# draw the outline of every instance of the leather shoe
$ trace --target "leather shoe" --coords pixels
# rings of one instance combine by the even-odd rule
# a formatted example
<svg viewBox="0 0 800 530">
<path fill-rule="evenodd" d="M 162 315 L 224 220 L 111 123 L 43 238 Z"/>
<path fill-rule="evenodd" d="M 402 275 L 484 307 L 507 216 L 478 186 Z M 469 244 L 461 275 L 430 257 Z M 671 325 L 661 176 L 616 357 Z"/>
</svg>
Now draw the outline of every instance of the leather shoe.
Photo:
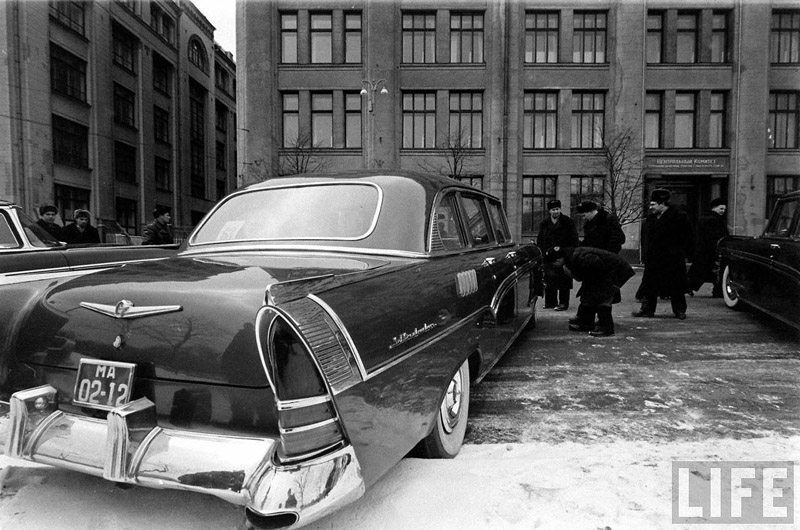
<svg viewBox="0 0 800 530">
<path fill-rule="evenodd" d="M 612 329 L 596 327 L 596 328 L 589 332 L 590 336 L 598 337 L 611 336 L 615 334 L 615 331 Z"/>
<path fill-rule="evenodd" d="M 637 310 L 639 311 L 634 311 L 630 314 L 634 317 L 648 318 L 652 318 L 654 317 L 654 313 L 653 312 L 649 312 L 642 310 Z"/>
<path fill-rule="evenodd" d="M 568 305 L 562 304 L 557 305 L 554 310 L 557 311 L 564 311 L 568 309 L 569 307 Z"/>
<path fill-rule="evenodd" d="M 571 331 L 582 332 L 589 332 L 594 330 L 595 328 L 592 326 L 583 325 L 579 324 L 570 324 L 569 326 L 569 330 Z"/>
<path fill-rule="evenodd" d="M 676 313 L 675 315 L 677 319 L 681 320 L 685 320 L 686 318 L 686 314 L 682 312 L 680 313 Z"/>
</svg>

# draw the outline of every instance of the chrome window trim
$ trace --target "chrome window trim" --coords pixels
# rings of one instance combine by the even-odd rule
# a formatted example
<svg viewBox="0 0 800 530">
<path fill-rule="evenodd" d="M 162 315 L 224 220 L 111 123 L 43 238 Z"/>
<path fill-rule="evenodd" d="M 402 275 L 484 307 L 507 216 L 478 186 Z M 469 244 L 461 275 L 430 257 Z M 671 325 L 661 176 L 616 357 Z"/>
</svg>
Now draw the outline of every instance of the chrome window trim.
<svg viewBox="0 0 800 530">
<path fill-rule="evenodd" d="M 240 243 L 227 243 L 217 248 L 210 248 L 211 245 L 218 245 L 209 243 L 202 247 L 198 246 L 186 250 L 180 253 L 181 256 L 189 256 L 214 253 L 240 252 L 257 251 L 302 252 L 306 255 L 321 254 L 351 254 L 418 259 L 430 257 L 429 253 L 409 251 L 341 246 L 307 245 L 244 245 Z"/>
</svg>

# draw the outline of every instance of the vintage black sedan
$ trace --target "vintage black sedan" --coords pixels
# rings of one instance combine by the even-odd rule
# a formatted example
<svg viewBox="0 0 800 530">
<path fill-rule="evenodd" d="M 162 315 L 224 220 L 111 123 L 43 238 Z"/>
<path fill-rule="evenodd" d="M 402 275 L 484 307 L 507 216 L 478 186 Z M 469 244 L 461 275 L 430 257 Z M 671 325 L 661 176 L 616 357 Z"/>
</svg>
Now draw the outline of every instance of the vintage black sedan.
<svg viewBox="0 0 800 530">
<path fill-rule="evenodd" d="M 721 258 L 720 270 L 724 301 L 729 308 L 739 309 L 746 304 L 800 330 L 800 192 L 793 192 L 779 199 L 763 234 L 757 237 L 730 236 L 721 240 L 718 247 Z"/>
<path fill-rule="evenodd" d="M 42 228 L 17 205 L 0 199 L 0 286 L 15 283 L 75 276 L 136 261 L 148 259 L 163 259 L 177 252 L 178 245 L 145 246 L 129 244 L 69 245 L 57 240 Z"/>
<path fill-rule="evenodd" d="M 214 495 L 245 507 L 244 527 L 272 528 L 301 526 L 353 501 L 409 452 L 428 457 L 453 458 L 462 446 L 468 416 L 470 385 L 481 380 L 533 318 L 539 286 L 541 254 L 537 247 L 514 242 L 501 203 L 492 196 L 448 178 L 397 172 L 371 172 L 279 178 L 248 187 L 223 199 L 198 226 L 174 258 L 135 264 L 45 285 L 34 282 L 7 286 L 0 309 L 0 435 L 6 455 L 84 472 L 123 484 L 185 490 Z"/>
</svg>

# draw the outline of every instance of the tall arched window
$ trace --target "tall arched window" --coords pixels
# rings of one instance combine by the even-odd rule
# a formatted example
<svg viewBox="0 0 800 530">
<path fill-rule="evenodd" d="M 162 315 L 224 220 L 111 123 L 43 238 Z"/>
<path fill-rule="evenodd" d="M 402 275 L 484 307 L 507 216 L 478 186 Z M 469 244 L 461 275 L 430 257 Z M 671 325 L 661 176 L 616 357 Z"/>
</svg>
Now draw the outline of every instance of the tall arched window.
<svg viewBox="0 0 800 530">
<path fill-rule="evenodd" d="M 194 64 L 204 72 L 208 73 L 208 62 L 206 50 L 200 39 L 194 37 L 189 42 L 189 50 L 188 48 L 190 62 Z"/>
</svg>

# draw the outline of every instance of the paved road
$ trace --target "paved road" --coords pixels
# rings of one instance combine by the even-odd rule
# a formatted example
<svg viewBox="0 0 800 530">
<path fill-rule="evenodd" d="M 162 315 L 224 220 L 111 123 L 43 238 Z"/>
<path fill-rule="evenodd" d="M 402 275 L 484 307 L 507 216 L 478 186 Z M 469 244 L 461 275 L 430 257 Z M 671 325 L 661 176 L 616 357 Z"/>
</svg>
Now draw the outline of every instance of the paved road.
<svg viewBox="0 0 800 530">
<path fill-rule="evenodd" d="M 673 318 L 668 301 L 660 301 L 655 319 L 634 318 L 629 313 L 638 307 L 633 298 L 641 277 L 640 270 L 623 289 L 623 302 L 613 306 L 617 332 L 613 337 L 599 338 L 567 331 L 567 322 L 577 306 L 574 300 L 570 312 L 539 311 L 536 328 L 524 334 L 481 384 L 472 389 L 468 443 L 542 442 L 627 440 L 632 441 L 702 440 L 718 437 L 742 437 L 800 434 L 800 336 L 761 315 L 727 309 L 722 300 L 710 298 L 710 283 L 689 301 L 686 321 Z"/>
</svg>

